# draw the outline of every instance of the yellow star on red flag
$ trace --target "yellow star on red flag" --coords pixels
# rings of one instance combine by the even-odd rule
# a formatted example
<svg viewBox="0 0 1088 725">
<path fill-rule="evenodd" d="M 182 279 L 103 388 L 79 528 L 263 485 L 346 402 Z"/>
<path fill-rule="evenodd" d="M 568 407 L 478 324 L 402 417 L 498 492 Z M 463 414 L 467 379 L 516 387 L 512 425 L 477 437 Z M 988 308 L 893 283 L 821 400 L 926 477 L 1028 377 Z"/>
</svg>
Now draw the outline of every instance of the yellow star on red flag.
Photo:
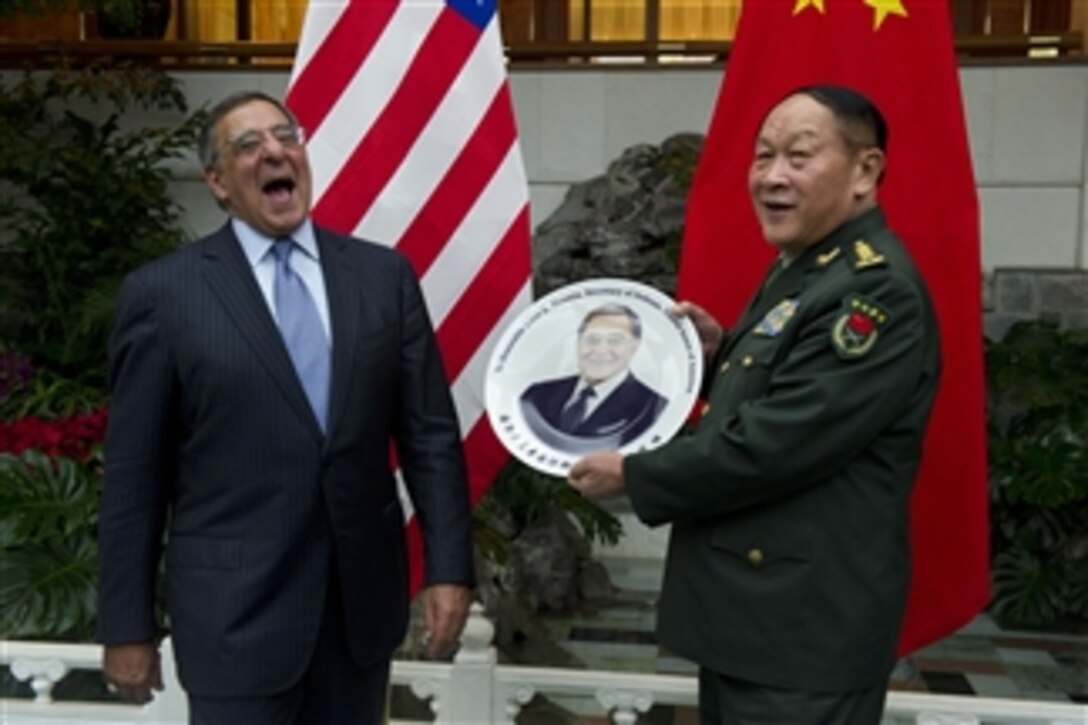
<svg viewBox="0 0 1088 725">
<path fill-rule="evenodd" d="M 908 17 L 908 14 L 903 5 L 903 0 L 864 0 L 865 4 L 874 9 L 874 30 L 879 30 L 887 15 L 891 14 L 903 17 Z"/>
<path fill-rule="evenodd" d="M 826 13 L 824 4 L 825 0 L 797 0 L 793 11 L 793 15 L 797 15 L 806 9 L 812 7 L 822 14 Z"/>
</svg>

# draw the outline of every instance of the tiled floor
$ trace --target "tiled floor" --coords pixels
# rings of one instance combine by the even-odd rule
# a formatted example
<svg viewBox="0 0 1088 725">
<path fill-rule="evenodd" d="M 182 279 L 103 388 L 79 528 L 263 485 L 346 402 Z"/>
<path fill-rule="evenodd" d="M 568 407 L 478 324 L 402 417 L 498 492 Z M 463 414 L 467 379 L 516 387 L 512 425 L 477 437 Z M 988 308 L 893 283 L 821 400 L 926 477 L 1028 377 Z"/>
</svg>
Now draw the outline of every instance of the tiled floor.
<svg viewBox="0 0 1088 725">
<path fill-rule="evenodd" d="M 982 615 L 954 635 L 921 650 L 900 662 L 892 677 L 890 689 L 1088 703 L 1088 634 L 1047 634 L 1001 630 L 988 615 Z M 614 560 L 605 562 L 620 592 L 614 601 L 594 612 L 570 616 L 544 615 L 537 620 L 556 645 L 585 667 L 594 669 L 695 675 L 693 664 L 673 656 L 658 645 L 654 634 L 655 604 L 661 577 L 660 563 L 635 560 Z M 564 701 L 529 709 L 518 721 L 546 724 L 569 722 L 590 723 L 605 722 L 587 714 L 596 710 L 594 704 Z M 694 723 L 694 713 L 660 707 L 645 720 L 652 723 Z M 550 665 L 555 663 L 543 661 L 534 664 Z"/>
</svg>

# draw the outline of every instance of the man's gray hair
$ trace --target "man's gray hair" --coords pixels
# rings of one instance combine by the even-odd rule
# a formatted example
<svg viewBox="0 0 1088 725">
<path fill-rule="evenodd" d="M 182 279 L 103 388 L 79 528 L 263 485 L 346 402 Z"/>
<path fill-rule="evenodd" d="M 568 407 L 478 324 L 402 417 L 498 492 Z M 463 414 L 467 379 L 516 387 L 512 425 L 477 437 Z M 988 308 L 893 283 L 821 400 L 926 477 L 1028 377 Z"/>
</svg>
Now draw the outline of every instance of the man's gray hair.
<svg viewBox="0 0 1088 725">
<path fill-rule="evenodd" d="M 578 329 L 579 336 L 585 330 L 590 321 L 598 317 L 611 316 L 625 316 L 629 322 L 633 336 L 637 339 L 641 339 L 641 335 L 642 329 L 640 320 L 637 314 L 628 306 L 616 303 L 611 303 L 600 306 L 590 311 L 583 319 Z"/>
</svg>

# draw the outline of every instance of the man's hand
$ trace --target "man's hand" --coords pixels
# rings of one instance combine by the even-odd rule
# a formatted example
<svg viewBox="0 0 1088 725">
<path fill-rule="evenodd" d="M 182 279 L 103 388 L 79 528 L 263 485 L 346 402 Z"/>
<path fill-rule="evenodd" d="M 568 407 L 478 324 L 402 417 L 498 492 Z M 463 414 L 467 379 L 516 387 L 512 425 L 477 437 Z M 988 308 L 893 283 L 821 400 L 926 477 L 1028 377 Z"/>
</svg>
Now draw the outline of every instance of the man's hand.
<svg viewBox="0 0 1088 725">
<path fill-rule="evenodd" d="M 622 494 L 625 490 L 625 482 L 623 472 L 623 455 L 610 451 L 591 454 L 574 463 L 568 475 L 570 485 L 589 498 L 603 498 Z"/>
<path fill-rule="evenodd" d="M 709 358 L 716 352 L 721 342 L 723 334 L 723 328 L 706 310 L 691 302 L 683 301 L 672 308 L 671 314 L 678 317 L 688 317 L 693 323 L 700 338 L 704 357 Z"/>
<path fill-rule="evenodd" d="M 457 584 L 435 584 L 424 589 L 422 593 L 425 634 L 424 641 L 427 647 L 427 657 L 434 659 L 443 658 L 449 655 L 458 643 L 459 638 L 467 618 L 471 599 L 470 591 L 466 586 Z"/>
<path fill-rule="evenodd" d="M 127 644 L 105 645 L 103 652 L 103 673 L 109 690 L 119 695 L 122 699 L 141 704 L 149 702 L 152 698 L 151 690 L 163 691 L 160 664 L 160 656 L 156 645 L 152 641 Z"/>
</svg>

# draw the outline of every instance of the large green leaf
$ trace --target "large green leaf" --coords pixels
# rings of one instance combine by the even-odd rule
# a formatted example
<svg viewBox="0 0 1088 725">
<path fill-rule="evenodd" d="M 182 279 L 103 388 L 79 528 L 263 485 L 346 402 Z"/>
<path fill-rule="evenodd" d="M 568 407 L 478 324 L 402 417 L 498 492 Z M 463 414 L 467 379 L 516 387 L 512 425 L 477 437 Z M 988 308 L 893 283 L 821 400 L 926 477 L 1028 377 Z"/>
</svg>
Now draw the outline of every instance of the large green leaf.
<svg viewBox="0 0 1088 725">
<path fill-rule="evenodd" d="M 37 451 L 28 451 L 19 456 L 0 454 L 0 550 L 6 553 L 13 548 L 26 548 L 37 544 L 80 534 L 92 537 L 96 523 L 100 486 L 98 473 L 68 458 L 51 458 Z"/>
<path fill-rule="evenodd" d="M 29 451 L 17 456 L 0 453 L 0 638 L 88 638 L 96 615 L 97 542 L 96 533 L 100 475 L 88 465 L 65 458 L 54 459 L 36 451 Z"/>
<path fill-rule="evenodd" d="M 93 538 L 78 534 L 63 540 L 49 541 L 34 547 L 6 549 L 0 557 L 0 638 L 85 639 L 90 636 L 96 615 L 97 544 Z"/>
<path fill-rule="evenodd" d="M 622 525 L 617 517 L 591 500 L 582 496 L 560 479 L 536 471 L 515 459 L 511 459 L 498 476 L 484 499 L 476 509 L 476 519 L 486 519 L 499 515 L 499 508 L 512 519 L 510 523 L 515 530 L 520 530 L 530 523 L 556 509 L 567 512 L 577 521 L 589 542 L 597 541 L 607 544 L 615 544 L 622 533 Z"/>
<path fill-rule="evenodd" d="M 1026 549 L 1014 547 L 998 555 L 993 562 L 993 597 L 990 607 L 996 615 L 1010 621 L 1031 626 L 1049 625 L 1066 612 L 1063 593 L 1066 574 L 1065 568 L 1060 561 L 1044 561 Z"/>
</svg>

